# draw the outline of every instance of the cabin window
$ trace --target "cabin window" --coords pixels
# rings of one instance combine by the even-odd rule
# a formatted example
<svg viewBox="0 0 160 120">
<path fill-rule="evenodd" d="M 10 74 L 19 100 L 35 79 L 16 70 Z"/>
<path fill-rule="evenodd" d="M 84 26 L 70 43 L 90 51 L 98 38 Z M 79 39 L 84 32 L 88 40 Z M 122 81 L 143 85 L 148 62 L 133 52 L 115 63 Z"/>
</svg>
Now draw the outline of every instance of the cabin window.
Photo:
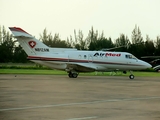
<svg viewBox="0 0 160 120">
<path fill-rule="evenodd" d="M 84 59 L 88 58 L 86 57 L 88 56 L 84 55 Z"/>
<path fill-rule="evenodd" d="M 83 56 L 79 55 L 78 58 L 81 59 L 81 57 Z"/>
</svg>

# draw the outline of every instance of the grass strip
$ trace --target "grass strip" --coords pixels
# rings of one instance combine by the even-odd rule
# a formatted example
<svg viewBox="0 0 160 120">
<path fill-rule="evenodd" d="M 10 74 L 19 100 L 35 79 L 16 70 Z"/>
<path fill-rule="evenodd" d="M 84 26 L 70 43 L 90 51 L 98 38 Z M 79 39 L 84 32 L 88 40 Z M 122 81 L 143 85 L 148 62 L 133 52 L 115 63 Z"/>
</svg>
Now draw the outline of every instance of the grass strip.
<svg viewBox="0 0 160 120">
<path fill-rule="evenodd" d="M 29 69 L 0 69 L 0 74 L 26 74 L 41 75 L 67 75 L 68 73 L 64 71 L 54 70 L 45 70 Z M 129 76 L 130 74 L 130 72 L 127 72 L 127 74 L 123 74 L 123 73 L 119 71 L 120 72 L 115 73 L 117 74 L 110 72 L 100 72 L 84 73 L 80 73 L 80 75 L 89 76 L 112 76 L 110 75 L 117 76 Z M 142 76 L 146 77 L 147 76 L 153 77 L 157 77 L 159 76 L 160 78 L 160 73 L 156 72 L 139 72 L 135 71 L 135 73 L 133 70 L 133 74 L 136 76 Z"/>
</svg>

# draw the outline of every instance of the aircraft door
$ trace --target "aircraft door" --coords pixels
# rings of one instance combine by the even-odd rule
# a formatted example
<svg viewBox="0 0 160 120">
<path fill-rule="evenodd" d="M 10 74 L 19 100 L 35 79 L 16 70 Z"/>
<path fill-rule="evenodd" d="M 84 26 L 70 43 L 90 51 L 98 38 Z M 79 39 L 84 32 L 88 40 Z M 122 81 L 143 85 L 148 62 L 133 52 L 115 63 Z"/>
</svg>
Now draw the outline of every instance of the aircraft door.
<svg viewBox="0 0 160 120">
<path fill-rule="evenodd" d="M 69 54 L 68 56 L 68 64 L 69 62 Z"/>
<path fill-rule="evenodd" d="M 90 54 L 88 56 L 88 62 L 91 63 L 93 62 L 93 56 L 94 55 Z"/>
</svg>

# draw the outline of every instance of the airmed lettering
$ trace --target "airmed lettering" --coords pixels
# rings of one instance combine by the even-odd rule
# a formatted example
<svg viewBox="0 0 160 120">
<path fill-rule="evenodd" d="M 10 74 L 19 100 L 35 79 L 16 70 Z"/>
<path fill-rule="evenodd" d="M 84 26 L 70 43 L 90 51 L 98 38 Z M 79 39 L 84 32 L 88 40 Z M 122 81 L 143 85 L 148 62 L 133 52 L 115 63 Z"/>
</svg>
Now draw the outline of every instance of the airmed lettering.
<svg viewBox="0 0 160 120">
<path fill-rule="evenodd" d="M 35 51 L 40 52 L 49 52 L 49 49 L 47 48 L 35 48 Z"/>
<path fill-rule="evenodd" d="M 120 54 L 110 53 L 106 53 L 105 56 L 115 56 L 120 57 L 122 55 Z"/>
<path fill-rule="evenodd" d="M 119 54 L 115 53 L 98 53 L 98 52 L 93 55 L 96 57 L 101 56 L 99 57 L 107 56 L 120 57 L 122 55 L 118 53 Z"/>
</svg>

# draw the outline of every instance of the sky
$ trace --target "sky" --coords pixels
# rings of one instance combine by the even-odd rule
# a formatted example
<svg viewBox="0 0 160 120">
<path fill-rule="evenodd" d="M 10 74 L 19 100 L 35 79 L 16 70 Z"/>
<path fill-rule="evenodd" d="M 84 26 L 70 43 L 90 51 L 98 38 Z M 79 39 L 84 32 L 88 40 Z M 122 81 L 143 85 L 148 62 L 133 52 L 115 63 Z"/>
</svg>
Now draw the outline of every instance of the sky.
<svg viewBox="0 0 160 120">
<path fill-rule="evenodd" d="M 159 4 L 160 6 L 160 0 L 0 0 L 0 25 L 5 27 L 9 32 L 8 27 L 20 27 L 37 38 L 39 38 L 45 28 L 47 29 L 48 33 L 53 33 L 51 34 L 59 33 L 62 40 L 66 40 L 71 34 L 72 38 L 74 35 L 74 30 L 78 31 L 81 30 L 84 35 L 84 38 L 86 38 L 93 25 L 94 30 L 98 30 L 99 34 L 103 32 L 105 37 L 109 38 L 110 37 L 114 40 L 118 38 L 122 33 L 128 36 L 129 39 L 131 39 L 132 32 L 136 24 L 140 28 L 142 35 L 145 41 L 146 35 L 149 35 L 150 39 L 155 40 L 160 34 L 160 14 L 159 16 L 160 9 Z"/>
</svg>

